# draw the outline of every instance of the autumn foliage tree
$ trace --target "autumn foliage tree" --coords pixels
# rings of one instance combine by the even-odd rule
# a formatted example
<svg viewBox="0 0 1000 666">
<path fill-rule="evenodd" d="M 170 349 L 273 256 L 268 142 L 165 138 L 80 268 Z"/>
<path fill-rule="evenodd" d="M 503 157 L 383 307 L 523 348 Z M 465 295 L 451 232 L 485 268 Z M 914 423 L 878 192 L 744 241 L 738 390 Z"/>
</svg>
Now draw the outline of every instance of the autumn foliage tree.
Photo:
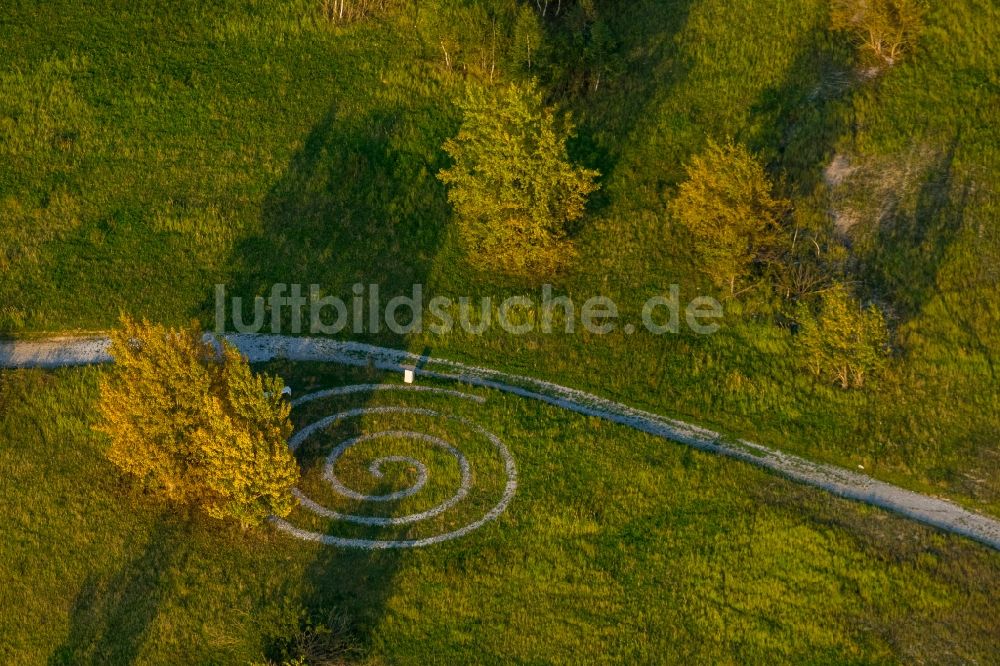
<svg viewBox="0 0 1000 666">
<path fill-rule="evenodd" d="M 691 234 L 702 269 L 717 286 L 726 288 L 732 297 L 744 290 L 754 267 L 776 259 L 781 243 L 787 242 L 783 224 L 790 208 L 789 202 L 774 196 L 772 183 L 759 160 L 740 144 L 710 142 L 705 151 L 693 158 L 687 168 L 687 175 L 670 207 L 673 217 Z"/>
<path fill-rule="evenodd" d="M 448 198 L 455 210 L 459 235 L 472 265 L 482 269 L 524 276 L 552 273 L 574 255 L 569 233 L 571 223 L 582 217 L 588 195 L 597 189 L 597 171 L 576 166 L 569 160 L 566 143 L 574 131 L 571 121 L 543 103 L 542 94 L 533 82 L 528 85 L 511 84 L 500 89 L 473 87 L 462 105 L 463 121 L 458 134 L 444 143 L 444 149 L 453 160 L 453 165 L 439 173 L 439 177 L 448 187 Z"/>
<path fill-rule="evenodd" d="M 913 49 L 918 34 L 922 28 L 925 6 L 922 0 L 831 0 L 831 26 L 834 30 L 848 33 L 853 36 L 862 51 L 881 64 L 892 65 L 902 56 Z"/>
<path fill-rule="evenodd" d="M 804 304 L 800 305 L 799 317 L 800 327 L 797 339 L 804 363 L 815 376 L 825 378 L 845 389 L 862 387 L 869 377 L 884 367 L 889 353 L 889 334 L 882 314 L 875 306 L 862 307 L 845 286 L 838 283 L 821 295 L 818 313 L 814 313 Z"/>
<path fill-rule="evenodd" d="M 97 430 L 109 436 L 108 458 L 117 466 L 169 500 L 199 506 L 213 517 L 237 519 L 243 527 L 258 524 L 270 515 L 287 516 L 294 504 L 291 492 L 299 477 L 298 467 L 286 443 L 291 431 L 289 404 L 282 397 L 283 382 L 278 378 L 255 374 L 237 350 L 224 342 L 221 351 L 203 339 L 197 325 L 179 330 L 123 318 L 121 328 L 112 334 L 111 354 L 115 361 L 114 370 L 101 381 Z"/>
</svg>

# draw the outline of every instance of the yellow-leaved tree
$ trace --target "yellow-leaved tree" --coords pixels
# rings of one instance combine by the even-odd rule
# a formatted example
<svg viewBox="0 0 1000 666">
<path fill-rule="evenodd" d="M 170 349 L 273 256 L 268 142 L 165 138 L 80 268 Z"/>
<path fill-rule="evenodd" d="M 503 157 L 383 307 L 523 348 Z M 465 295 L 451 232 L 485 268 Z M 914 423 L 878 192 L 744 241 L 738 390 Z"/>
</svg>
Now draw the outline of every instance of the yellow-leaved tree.
<svg viewBox="0 0 1000 666">
<path fill-rule="evenodd" d="M 817 313 L 813 313 L 805 304 L 801 304 L 798 316 L 800 328 L 797 340 L 803 362 L 816 377 L 822 377 L 834 382 L 844 389 L 861 387 L 869 377 L 876 374 L 885 367 L 889 354 L 889 334 L 883 315 L 875 306 L 863 307 L 851 294 L 845 285 L 837 283 L 822 294 Z"/>
<path fill-rule="evenodd" d="M 788 236 L 782 227 L 791 208 L 790 202 L 774 195 L 774 186 L 759 159 L 740 144 L 720 144 L 710 141 L 705 151 L 693 157 L 687 168 L 687 178 L 679 187 L 677 195 L 670 205 L 670 210 L 676 220 L 690 232 L 701 268 L 717 286 L 727 288 L 731 297 L 752 286 L 751 275 L 755 266 L 777 261 Z"/>
<path fill-rule="evenodd" d="M 877 63 L 892 66 L 904 55 L 914 49 L 917 37 L 921 30 L 926 9 L 925 0 L 831 0 L 831 26 L 833 30 L 846 32 L 852 35 L 862 52 L 872 58 Z"/>
<path fill-rule="evenodd" d="M 269 515 L 286 516 L 295 504 L 291 491 L 299 479 L 298 466 L 286 443 L 291 431 L 289 403 L 282 397 L 283 382 L 279 378 L 255 374 L 238 351 L 224 342 L 220 352 L 213 343 L 204 340 L 196 323 L 185 329 L 173 329 L 123 317 L 121 328 L 112 333 L 111 354 L 115 361 L 114 369 L 101 381 L 97 430 L 109 436 L 108 458 L 121 470 L 142 480 L 147 487 L 171 500 L 199 506 L 214 517 L 237 519 L 243 527 L 259 524 Z"/>
</svg>

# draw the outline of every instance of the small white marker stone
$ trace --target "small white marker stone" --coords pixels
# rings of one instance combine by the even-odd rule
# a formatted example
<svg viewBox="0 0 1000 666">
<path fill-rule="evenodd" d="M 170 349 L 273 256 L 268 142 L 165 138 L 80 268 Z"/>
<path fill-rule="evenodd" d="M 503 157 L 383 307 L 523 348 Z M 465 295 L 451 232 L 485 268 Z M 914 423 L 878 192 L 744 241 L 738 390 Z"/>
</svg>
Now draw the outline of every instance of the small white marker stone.
<svg viewBox="0 0 1000 666">
<path fill-rule="evenodd" d="M 407 384 L 412 384 L 414 381 L 414 367 L 404 367 L 404 382 Z"/>
</svg>

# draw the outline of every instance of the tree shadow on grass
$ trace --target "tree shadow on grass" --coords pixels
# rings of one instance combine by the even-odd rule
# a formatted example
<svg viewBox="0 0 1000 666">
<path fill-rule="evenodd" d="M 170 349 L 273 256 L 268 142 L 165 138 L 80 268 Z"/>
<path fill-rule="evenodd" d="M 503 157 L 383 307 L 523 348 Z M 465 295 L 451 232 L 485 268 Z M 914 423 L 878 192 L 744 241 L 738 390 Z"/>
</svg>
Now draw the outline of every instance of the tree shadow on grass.
<svg viewBox="0 0 1000 666">
<path fill-rule="evenodd" d="M 685 26 L 693 0 L 645 0 L 623 3 L 612 0 L 598 0 L 586 5 L 568 2 L 558 15 L 551 11 L 545 26 L 550 51 L 559 56 L 547 62 L 541 76 L 550 96 L 576 112 L 580 132 L 570 145 L 572 156 L 590 167 L 597 168 L 602 173 L 601 182 L 609 183 L 622 157 L 622 146 L 628 146 L 636 129 L 665 96 L 686 78 L 690 67 L 675 39 Z M 612 203 L 606 187 L 592 195 L 590 210 L 596 214 Z"/>
<path fill-rule="evenodd" d="M 764 92 L 754 109 L 755 124 L 749 133 L 748 141 L 782 177 L 786 195 L 795 198 L 801 222 L 811 217 L 827 227 L 820 237 L 846 244 L 854 255 L 848 266 L 869 296 L 888 306 L 901 320 L 915 317 L 935 293 L 938 270 L 963 225 L 971 190 L 968 183 L 957 182 L 954 165 L 959 138 L 955 137 L 944 147 L 914 145 L 910 155 L 859 158 L 854 148 L 857 129 L 852 102 L 853 96 L 865 87 L 881 85 L 878 78 L 859 72 L 851 48 L 837 36 L 818 32 L 804 45 L 782 85 Z"/>
<path fill-rule="evenodd" d="M 267 297 L 274 283 L 300 284 L 307 298 L 309 285 L 318 285 L 323 297 L 336 296 L 352 310 L 356 284 L 371 285 L 379 286 L 382 309 L 393 296 L 410 295 L 414 285 L 428 282 L 446 239 L 450 210 L 443 185 L 435 177 L 447 160 L 440 145 L 458 129 L 449 104 L 420 94 L 405 100 L 387 100 L 376 109 L 359 110 L 353 100 L 343 100 L 333 105 L 311 131 L 285 173 L 264 200 L 260 233 L 236 247 L 231 263 L 236 279 L 228 285 L 228 296 L 243 297 L 243 322 L 253 321 L 253 296 Z M 278 662 L 304 654 L 318 661 L 322 658 L 341 659 L 369 649 L 404 554 L 398 550 L 359 550 L 318 544 L 312 562 L 303 570 L 294 601 L 301 616 L 297 630 L 264 637 L 265 657 Z M 405 348 L 407 335 L 391 332 L 381 320 L 378 332 L 371 329 L 370 307 L 366 301 L 361 323 L 348 311 L 349 324 L 331 336 Z M 314 388 L 379 381 L 376 375 L 360 378 L 357 371 L 341 369 L 318 378 Z M 296 331 L 287 308 L 278 328 L 284 334 L 326 334 L 311 330 L 308 305 Z M 279 359 L 265 369 L 288 378 L 301 372 Z M 368 538 L 394 539 L 391 528 Z M 323 320 L 328 326 L 336 316 L 328 308 Z M 357 394 L 356 404 L 367 405 L 369 396 Z M 230 318 L 226 329 L 235 329 Z"/>
<path fill-rule="evenodd" d="M 884 214 L 873 223 L 873 227 L 861 231 L 869 236 L 859 250 L 858 264 L 860 272 L 873 293 L 890 304 L 897 315 L 904 319 L 915 318 L 937 292 L 938 271 L 963 226 L 972 193 L 972 185 L 956 176 L 954 164 L 959 142 L 957 136 L 942 153 L 936 156 L 922 170 L 921 179 L 912 206 L 903 200 L 907 192 L 891 193 L 891 199 L 883 205 Z"/>
<path fill-rule="evenodd" d="M 329 545 L 318 545 L 315 557 L 302 574 L 302 592 L 297 602 L 300 614 L 299 627 L 289 634 L 265 638 L 265 658 L 277 663 L 304 657 L 307 663 L 340 663 L 363 657 L 371 651 L 379 622 L 383 618 L 386 605 L 393 592 L 394 579 L 403 561 L 404 553 L 398 549 L 380 550 L 362 550 Z M 404 537 L 402 533 L 381 533 L 379 538 L 390 539 Z M 397 488 L 384 487 L 377 491 L 389 492 Z M 363 512 L 359 505 L 349 510 Z"/>
<path fill-rule="evenodd" d="M 305 297 L 311 284 L 319 285 L 323 296 L 337 296 L 350 307 L 354 284 L 379 284 L 383 306 L 391 296 L 411 294 L 413 285 L 425 283 L 444 238 L 450 213 L 443 185 L 435 178 L 445 159 L 440 147 L 457 125 L 443 105 L 420 97 L 407 106 L 390 104 L 377 110 L 357 114 L 334 105 L 311 131 L 303 146 L 265 200 L 260 234 L 239 244 L 231 261 L 237 278 L 229 287 L 227 295 L 243 297 L 244 322 L 253 322 L 253 296 L 267 296 L 275 283 L 301 284 Z M 302 329 L 295 331 L 287 309 L 280 328 L 283 333 L 309 333 L 309 317 L 304 316 Z M 371 338 L 389 344 L 403 342 L 384 327 Z M 355 334 L 350 324 L 341 331 L 341 337 Z"/>
<path fill-rule="evenodd" d="M 369 550 L 351 549 L 335 546 L 321 546 L 305 573 L 305 592 L 300 601 L 303 618 L 297 635 L 273 638 L 265 651 L 267 658 L 277 661 L 302 656 L 309 663 L 328 663 L 323 660 L 359 658 L 371 652 L 378 625 L 384 615 L 386 605 L 393 592 L 393 583 L 404 556 L 401 550 Z M 403 535 L 383 534 L 384 539 Z"/>
<path fill-rule="evenodd" d="M 71 614 L 69 637 L 53 653 L 49 660 L 49 665 L 88 664 L 129 664 L 137 659 L 169 587 L 169 571 L 187 531 L 181 521 L 164 515 L 155 524 L 148 542 L 138 556 L 111 576 L 104 577 L 92 575 L 85 581 L 75 600 Z"/>
<path fill-rule="evenodd" d="M 405 549 L 365 549 L 326 544 L 317 546 L 314 559 L 303 571 L 300 597 L 298 603 L 302 617 L 298 631 L 292 635 L 276 636 L 269 639 L 265 651 L 266 658 L 279 662 L 304 656 L 307 663 L 338 663 L 362 656 L 370 651 L 378 624 L 383 617 L 386 605 L 393 592 L 394 579 L 405 557 Z M 332 435 L 327 442 L 323 437 L 311 438 L 296 453 L 304 470 L 322 463 L 334 445 L 363 434 L 362 422 L 356 419 L 331 424 Z M 356 383 L 379 383 L 380 372 L 324 365 L 316 366 L 317 374 L 303 376 L 300 372 L 297 390 L 305 383 L 306 391 Z M 328 533 L 354 537 L 388 541 L 407 538 L 407 527 L 375 527 L 352 531 L 342 523 L 334 521 Z M 310 403 L 310 409 L 295 420 L 299 426 L 338 410 Z M 357 500 L 337 509 L 348 514 L 371 515 L 371 505 Z M 370 492 L 377 495 L 401 490 L 387 480 L 376 485 Z M 352 407 L 369 405 L 372 393 L 356 393 L 349 403 Z M 291 371 L 280 361 L 268 367 L 269 371 L 287 375 Z"/>
<path fill-rule="evenodd" d="M 781 171 L 788 180 L 789 195 L 805 197 L 811 196 L 822 182 L 824 167 L 829 163 L 837 142 L 854 133 L 854 122 L 850 104 L 853 94 L 862 83 L 857 77 L 851 48 L 823 31 L 816 31 L 802 44 L 798 55 L 790 66 L 782 83 L 763 92 L 751 110 L 754 122 L 747 132 L 746 139 L 750 148 L 760 153 L 768 164 Z"/>
</svg>

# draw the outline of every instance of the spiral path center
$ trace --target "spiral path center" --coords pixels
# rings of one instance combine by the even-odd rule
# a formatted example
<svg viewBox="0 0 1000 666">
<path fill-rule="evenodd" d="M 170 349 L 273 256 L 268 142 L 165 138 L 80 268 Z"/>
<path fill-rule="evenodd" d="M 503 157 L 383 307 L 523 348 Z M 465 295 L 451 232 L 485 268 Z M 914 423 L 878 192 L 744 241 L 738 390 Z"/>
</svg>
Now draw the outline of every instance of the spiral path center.
<svg viewBox="0 0 1000 666">
<path fill-rule="evenodd" d="M 406 488 L 385 494 L 368 494 L 349 488 L 336 474 L 336 465 L 348 450 L 362 444 L 378 443 L 385 440 L 408 440 L 446 453 L 456 461 L 460 475 L 459 486 L 449 498 L 426 510 L 399 517 L 366 516 L 342 513 L 322 505 L 297 488 L 293 491 L 303 508 L 325 519 L 372 527 L 406 526 L 428 520 L 446 513 L 467 498 L 472 488 L 472 466 L 459 443 L 449 442 L 437 436 L 412 430 L 393 429 L 367 433 L 342 441 L 327 455 L 323 469 L 323 478 L 337 496 L 359 502 L 390 503 L 412 497 L 424 490 L 431 473 L 426 464 L 412 456 L 396 455 L 381 456 L 371 461 L 366 469 L 373 478 L 382 479 L 388 465 L 405 464 L 414 472 L 415 480 Z M 496 518 L 504 511 L 516 492 L 517 482 L 516 465 L 507 447 L 497 436 L 464 418 L 424 408 L 403 406 L 372 406 L 345 410 L 322 418 L 305 426 L 296 432 L 288 443 L 294 452 L 309 438 L 343 420 L 371 415 L 404 415 L 437 418 L 459 424 L 488 441 L 502 462 L 506 480 L 501 498 L 486 514 L 457 529 L 421 539 L 374 539 L 342 537 L 298 528 L 284 519 L 272 518 L 272 522 L 279 528 L 299 538 L 335 546 L 366 549 L 404 548 L 425 546 L 464 536 Z M 483 399 L 475 395 L 431 387 L 355 385 L 313 393 L 295 400 L 296 406 L 327 397 L 377 390 L 440 394 L 482 403 Z"/>
</svg>

